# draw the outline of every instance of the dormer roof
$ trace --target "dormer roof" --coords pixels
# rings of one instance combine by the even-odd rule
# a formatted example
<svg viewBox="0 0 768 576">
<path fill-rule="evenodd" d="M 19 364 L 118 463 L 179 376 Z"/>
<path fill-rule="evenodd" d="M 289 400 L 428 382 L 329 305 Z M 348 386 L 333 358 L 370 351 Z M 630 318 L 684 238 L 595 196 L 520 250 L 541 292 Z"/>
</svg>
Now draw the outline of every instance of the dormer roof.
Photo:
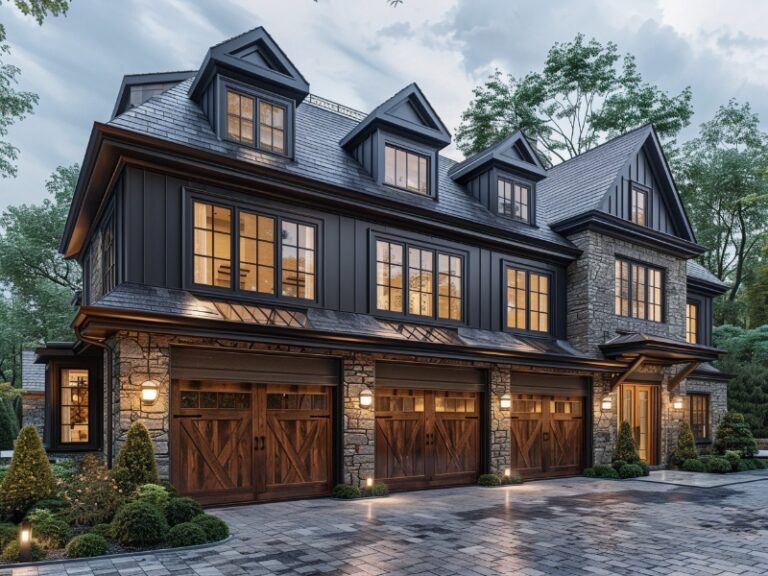
<svg viewBox="0 0 768 576">
<path fill-rule="evenodd" d="M 340 141 L 340 145 L 345 148 L 354 144 L 381 125 L 398 133 L 441 149 L 451 143 L 451 135 L 416 83 L 411 83 L 376 108 Z"/>
<path fill-rule="evenodd" d="M 460 182 L 475 173 L 489 167 L 497 167 L 515 172 L 521 172 L 539 179 L 546 176 L 547 172 L 525 134 L 521 130 L 517 130 L 493 145 L 453 166 L 449 172 L 449 176 L 455 180 Z"/>
<path fill-rule="evenodd" d="M 189 88 L 189 96 L 194 101 L 199 102 L 206 88 L 217 73 L 221 73 L 247 83 L 257 83 L 274 92 L 292 99 L 298 104 L 309 94 L 309 83 L 263 27 L 259 27 L 209 48 L 197 75 Z"/>
</svg>

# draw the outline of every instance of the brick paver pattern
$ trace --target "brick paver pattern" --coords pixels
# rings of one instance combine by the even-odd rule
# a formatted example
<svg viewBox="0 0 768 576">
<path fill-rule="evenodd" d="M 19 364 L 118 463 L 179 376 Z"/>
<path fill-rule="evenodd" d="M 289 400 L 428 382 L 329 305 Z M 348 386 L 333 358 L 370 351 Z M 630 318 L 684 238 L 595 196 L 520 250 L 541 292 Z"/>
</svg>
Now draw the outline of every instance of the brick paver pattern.
<svg viewBox="0 0 768 576">
<path fill-rule="evenodd" d="M 388 498 L 352 501 L 324 499 L 213 509 L 232 527 L 232 539 L 204 549 L 150 553 L 128 557 L 0 570 L 0 576 L 65 575 L 69 576 L 264 575 L 465 575 L 666 575 L 768 575 L 768 475 L 764 481 L 704 489 L 631 481 L 605 481 L 577 478 L 527 483 L 519 486 L 496 488 L 469 487 L 397 494 Z"/>
</svg>

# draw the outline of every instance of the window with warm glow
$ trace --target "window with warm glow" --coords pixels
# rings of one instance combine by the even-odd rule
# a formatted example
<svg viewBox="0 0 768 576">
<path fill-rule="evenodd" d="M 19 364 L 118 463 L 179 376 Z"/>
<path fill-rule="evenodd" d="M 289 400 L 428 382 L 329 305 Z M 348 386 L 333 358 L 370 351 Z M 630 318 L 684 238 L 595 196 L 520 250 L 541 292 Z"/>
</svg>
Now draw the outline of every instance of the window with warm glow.
<svg viewBox="0 0 768 576">
<path fill-rule="evenodd" d="M 548 332 L 550 328 L 549 318 L 550 314 L 550 275 L 507 267 L 506 272 L 506 326 L 511 329 L 526 330 L 537 332 Z"/>
<path fill-rule="evenodd" d="M 194 211 L 194 282 L 198 284 L 226 288 L 232 288 L 231 231 L 232 209 L 204 202 L 194 201 Z"/>
<path fill-rule="evenodd" d="M 282 224 L 281 245 L 281 292 L 283 296 L 313 300 L 315 296 L 315 226 L 284 220 Z"/>
<path fill-rule="evenodd" d="M 413 315 L 432 317 L 433 292 L 433 261 L 434 255 L 432 251 L 418 248 L 409 248 L 408 261 L 408 279 L 409 313 Z"/>
<path fill-rule="evenodd" d="M 710 437 L 709 417 L 710 413 L 710 400 L 709 395 L 703 394 L 689 394 L 690 425 L 696 440 L 701 441 L 708 440 Z"/>
<path fill-rule="evenodd" d="M 530 187 L 510 181 L 499 177 L 497 194 L 498 202 L 498 213 L 527 223 L 530 221 Z"/>
<path fill-rule="evenodd" d="M 229 90 L 227 93 L 227 134 L 228 138 L 240 142 L 253 145 L 254 141 L 254 119 L 255 99 L 251 97 Z"/>
<path fill-rule="evenodd" d="M 285 153 L 285 109 L 281 106 L 275 105 L 268 102 L 260 101 L 259 106 L 259 147 L 265 149 L 281 153 Z"/>
<path fill-rule="evenodd" d="M 403 312 L 403 245 L 385 241 L 377 241 L 376 246 L 376 309 L 392 312 Z"/>
<path fill-rule="evenodd" d="M 686 340 L 690 343 L 698 343 L 698 304 L 689 302 L 686 306 Z"/>
<path fill-rule="evenodd" d="M 275 222 L 274 218 L 241 211 L 239 216 L 240 222 L 239 238 L 240 252 L 240 290 L 270 294 L 275 294 Z"/>
<path fill-rule="evenodd" d="M 264 99 L 260 96 L 247 95 L 229 88 L 226 92 L 227 103 L 226 128 L 226 137 L 230 140 L 255 147 L 259 149 L 280 154 L 285 154 L 288 148 L 287 137 L 288 133 L 289 111 L 286 106 Z"/>
<path fill-rule="evenodd" d="M 442 319 L 447 319 L 457 321 L 462 320 L 462 260 L 460 257 L 446 254 L 438 254 L 438 317 Z"/>
<path fill-rule="evenodd" d="M 648 195 L 646 191 L 632 185 L 631 192 L 631 201 L 630 205 L 631 209 L 631 221 L 636 224 L 643 225 L 643 226 L 647 225 L 647 215 Z"/>
<path fill-rule="evenodd" d="M 429 194 L 428 169 L 430 160 L 426 156 L 387 144 L 385 144 L 385 184 L 420 194 Z"/>
<path fill-rule="evenodd" d="M 89 439 L 89 371 L 85 369 L 64 368 L 60 370 L 60 443 L 65 444 L 76 443 L 87 443 Z"/>
<path fill-rule="evenodd" d="M 615 267 L 615 314 L 623 316 L 660 322 L 663 318 L 663 275 L 660 269 L 616 258 Z"/>
</svg>

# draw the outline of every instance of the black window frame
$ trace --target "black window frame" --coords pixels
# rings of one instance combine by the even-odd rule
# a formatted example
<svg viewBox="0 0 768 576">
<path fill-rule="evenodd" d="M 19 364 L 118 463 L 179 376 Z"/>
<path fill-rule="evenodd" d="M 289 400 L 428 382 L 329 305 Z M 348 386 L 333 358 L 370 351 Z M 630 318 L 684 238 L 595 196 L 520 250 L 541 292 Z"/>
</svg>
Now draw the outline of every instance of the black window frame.
<svg viewBox="0 0 768 576">
<path fill-rule="evenodd" d="M 104 296 L 113 290 L 117 284 L 117 263 L 116 232 L 115 213 L 113 208 L 105 215 L 101 228 L 100 258 L 101 270 L 101 296 Z M 107 246 L 105 241 L 109 235 L 112 241 Z M 111 259 L 111 268 L 109 265 Z"/>
<path fill-rule="evenodd" d="M 555 301 L 556 297 L 555 274 L 551 271 L 523 265 L 510 261 L 504 261 L 502 267 L 501 281 L 502 287 L 502 317 L 501 322 L 503 331 L 508 332 L 543 337 L 551 336 L 555 331 Z M 536 330 L 531 330 L 530 283 L 530 277 L 531 273 L 543 276 L 547 276 L 549 288 L 548 297 L 548 325 L 546 331 Z M 510 269 L 525 273 L 525 328 L 512 327 L 508 326 L 507 318 L 509 302 L 507 277 Z"/>
<path fill-rule="evenodd" d="M 701 343 L 702 339 L 702 320 L 701 315 L 702 307 L 699 301 L 688 299 L 686 302 L 685 327 L 685 333 L 686 341 L 690 343 L 697 344 Z M 695 310 L 694 326 L 695 330 L 695 338 L 693 342 L 689 339 L 689 322 L 690 318 L 689 313 L 689 307 L 693 307 Z"/>
<path fill-rule="evenodd" d="M 284 158 L 294 158 L 295 110 L 295 103 L 291 100 L 253 87 L 226 77 L 220 77 L 218 95 L 218 133 L 221 140 L 232 143 L 264 153 Z M 228 137 L 228 106 L 227 95 L 229 91 L 254 99 L 254 138 L 252 144 Z M 260 146 L 260 105 L 262 101 L 284 109 L 284 138 L 285 150 L 280 152 L 270 148 Z"/>
<path fill-rule="evenodd" d="M 323 301 L 322 292 L 322 269 L 323 262 L 322 221 L 303 215 L 230 199 L 194 190 L 185 189 L 183 210 L 184 214 L 184 239 L 182 263 L 185 289 L 214 296 L 277 304 L 305 306 L 321 306 Z M 196 201 L 217 205 L 232 210 L 230 241 L 230 250 L 232 265 L 230 284 L 227 288 L 196 283 L 194 281 L 194 205 Z M 239 216 L 242 211 L 275 219 L 274 263 L 274 285 L 275 289 L 273 294 L 262 292 L 244 290 L 235 285 L 235 279 L 239 278 L 240 270 Z M 315 297 L 311 299 L 282 295 L 282 223 L 285 221 L 313 227 L 315 232 L 314 293 Z"/>
<path fill-rule="evenodd" d="M 369 256 L 369 308 L 370 314 L 384 318 L 398 320 L 406 320 L 421 323 L 431 323 L 443 325 L 461 326 L 466 324 L 467 310 L 467 254 L 460 251 L 454 250 L 407 238 L 385 234 L 374 233 L 371 237 Z M 398 313 L 377 308 L 377 245 L 379 241 L 400 245 L 403 249 L 403 311 Z M 409 262 L 409 248 L 432 251 L 433 257 L 432 284 L 432 308 L 433 312 L 431 316 L 411 314 L 409 310 L 409 291 L 408 284 Z M 461 319 L 439 318 L 439 258 L 440 254 L 460 258 L 461 264 Z"/>
<path fill-rule="evenodd" d="M 711 398 L 709 393 L 694 391 L 687 393 L 688 399 L 688 420 L 696 443 L 703 444 L 708 444 L 712 442 Z M 705 399 L 705 407 L 704 424 L 706 427 L 707 436 L 697 436 L 696 432 L 698 425 L 694 425 L 693 417 L 694 413 L 694 402 L 696 398 L 701 398 Z"/>
<path fill-rule="evenodd" d="M 640 226 L 648 227 L 649 225 L 650 206 L 652 189 L 635 181 L 631 181 L 629 187 L 629 221 Z M 644 221 L 641 223 L 634 220 L 636 201 L 636 193 L 641 194 L 645 197 L 644 216 Z"/>
<path fill-rule="evenodd" d="M 432 155 L 418 150 L 398 142 L 395 142 L 390 139 L 385 139 L 383 145 L 382 181 L 384 185 L 392 188 L 425 197 L 432 197 Z M 399 151 L 422 158 L 426 161 L 426 192 L 422 192 L 405 187 L 402 187 L 386 181 L 387 166 L 386 157 L 386 152 L 387 148 L 393 148 L 395 152 Z"/>
<path fill-rule="evenodd" d="M 495 210 L 498 215 L 525 224 L 532 225 L 533 215 L 533 208 L 532 208 L 534 193 L 532 184 L 504 175 L 500 175 L 496 177 L 496 187 L 494 196 L 496 200 L 495 205 Z M 527 204 L 527 213 L 526 218 L 517 217 L 513 214 L 508 214 L 498 209 L 501 199 L 499 192 L 499 187 L 502 183 L 509 184 L 512 189 L 512 201 L 510 205 L 515 206 L 515 185 L 527 190 L 528 201 Z"/>
<path fill-rule="evenodd" d="M 46 368 L 48 384 L 47 389 L 47 404 L 46 434 L 49 452 L 88 452 L 101 449 L 103 428 L 102 384 L 100 378 L 102 362 L 99 357 L 56 360 L 49 362 Z M 88 428 L 88 442 L 61 442 L 61 373 L 63 369 L 80 369 L 87 370 L 89 379 Z"/>
<path fill-rule="evenodd" d="M 628 314 L 624 314 L 616 311 L 615 301 L 618 295 L 614 293 L 614 314 L 620 317 L 643 321 L 652 322 L 658 324 L 665 323 L 667 314 L 666 305 L 666 271 L 664 268 L 633 259 L 618 255 L 616 255 L 614 266 L 614 292 L 616 289 L 616 268 L 615 264 L 619 262 L 624 262 L 629 264 L 628 289 Z M 642 267 L 646 268 L 645 294 L 644 304 L 645 312 L 645 317 L 641 318 L 632 314 L 634 296 L 633 292 L 634 288 L 633 276 L 635 267 Z M 660 306 L 661 316 L 659 320 L 654 320 L 649 317 L 650 304 L 649 299 L 650 284 L 648 280 L 650 270 L 652 270 L 660 272 Z"/>
</svg>

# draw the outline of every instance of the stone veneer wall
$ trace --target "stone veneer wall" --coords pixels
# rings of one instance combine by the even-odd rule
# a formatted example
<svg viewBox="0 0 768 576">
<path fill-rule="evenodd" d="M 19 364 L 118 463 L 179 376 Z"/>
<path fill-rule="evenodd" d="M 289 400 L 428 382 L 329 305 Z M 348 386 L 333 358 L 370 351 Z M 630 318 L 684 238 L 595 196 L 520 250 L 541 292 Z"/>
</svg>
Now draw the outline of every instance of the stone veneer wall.
<svg viewBox="0 0 768 576">
<path fill-rule="evenodd" d="M 709 394 L 710 400 L 710 438 L 714 440 L 715 431 L 721 420 L 727 411 L 727 382 L 721 382 L 709 380 L 687 379 L 685 383 L 686 394 L 691 393 L 696 393 Z M 685 409 L 686 413 L 686 417 L 689 417 L 690 406 L 686 403 Z"/>
<path fill-rule="evenodd" d="M 41 438 L 45 438 L 45 396 L 44 392 L 30 391 L 22 391 L 22 425 L 32 424 L 36 428 Z"/>
</svg>

